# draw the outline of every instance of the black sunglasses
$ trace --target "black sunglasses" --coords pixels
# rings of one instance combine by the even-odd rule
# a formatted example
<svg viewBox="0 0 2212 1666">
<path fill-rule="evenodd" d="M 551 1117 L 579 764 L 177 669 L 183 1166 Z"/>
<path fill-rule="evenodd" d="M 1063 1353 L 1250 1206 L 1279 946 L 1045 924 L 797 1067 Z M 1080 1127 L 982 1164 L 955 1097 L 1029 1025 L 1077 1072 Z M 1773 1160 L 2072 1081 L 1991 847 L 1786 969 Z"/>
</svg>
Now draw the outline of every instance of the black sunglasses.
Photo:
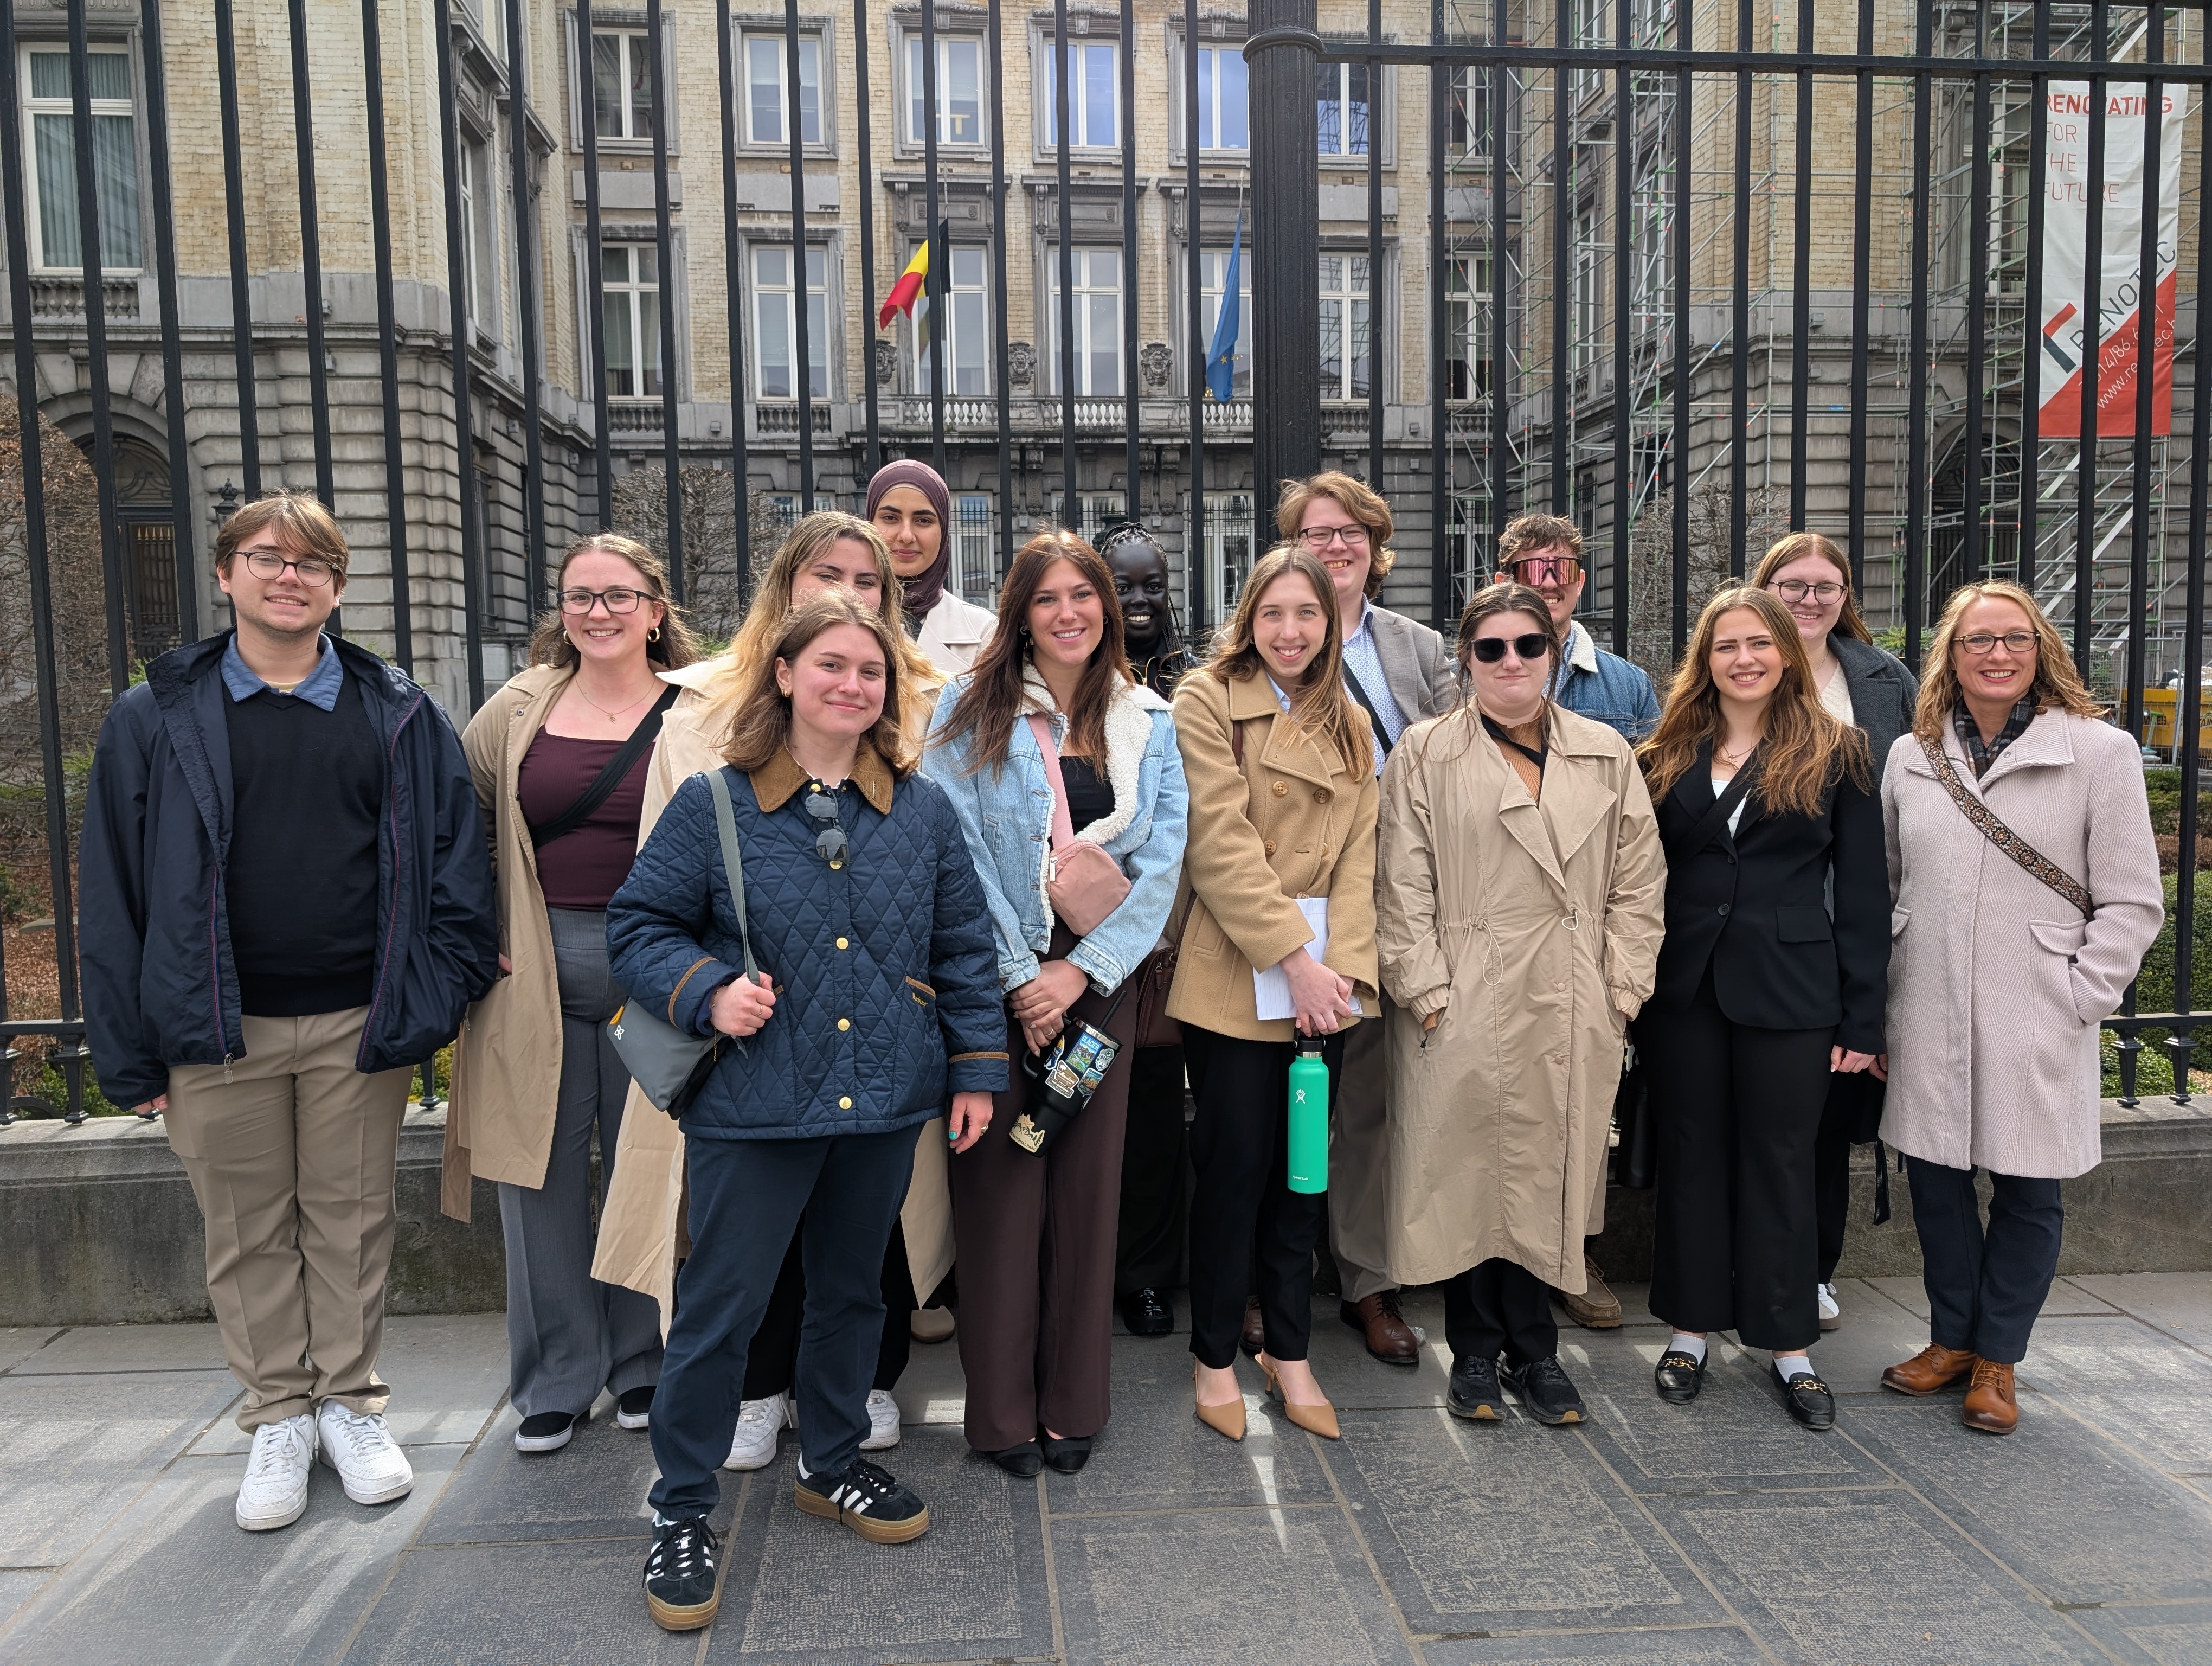
<svg viewBox="0 0 2212 1666">
<path fill-rule="evenodd" d="M 1477 638 L 1471 643 L 1473 657 L 1482 663 L 1495 664 L 1503 660 L 1509 643 L 1521 660 L 1528 661 L 1540 660 L 1549 654 L 1551 645 L 1548 638 L 1540 633 L 1529 633 L 1510 638 L 1503 637 Z"/>
<path fill-rule="evenodd" d="M 837 795 L 816 787 L 803 801 L 806 814 L 822 824 L 816 841 L 816 852 L 826 860 L 832 870 L 842 870 L 849 852 L 849 840 L 838 821 L 839 810 Z"/>
</svg>

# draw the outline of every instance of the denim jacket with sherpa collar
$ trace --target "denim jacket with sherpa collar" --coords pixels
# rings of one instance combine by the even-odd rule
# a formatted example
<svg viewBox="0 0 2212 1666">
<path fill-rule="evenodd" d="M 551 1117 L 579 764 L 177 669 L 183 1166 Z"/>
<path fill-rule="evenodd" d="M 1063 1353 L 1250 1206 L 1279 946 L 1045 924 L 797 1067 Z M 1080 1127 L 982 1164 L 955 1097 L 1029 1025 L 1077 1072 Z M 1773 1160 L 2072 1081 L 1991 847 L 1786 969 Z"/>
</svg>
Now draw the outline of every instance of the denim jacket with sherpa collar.
<svg viewBox="0 0 2212 1666">
<path fill-rule="evenodd" d="M 1114 855 L 1132 881 L 1132 890 L 1109 917 L 1079 941 L 1069 957 L 1101 994 L 1109 994 L 1139 967 L 1160 939 L 1174 903 L 1185 842 L 1188 793 L 1168 705 L 1146 687 L 1124 684 L 1106 712 L 1106 778 L 1115 794 L 1111 814 L 1074 832 Z M 1052 794 L 1043 756 L 1026 721 L 1012 728 L 1006 761 L 968 772 L 972 735 L 929 747 L 921 768 L 950 797 L 975 862 L 994 927 L 1002 985 L 1011 990 L 1036 977 L 1055 920 L 1044 889 L 1051 851 Z M 1033 666 L 1024 672 L 1024 712 L 1047 715 L 1057 745 L 1063 744 L 1068 724 Z M 932 721 L 933 733 L 942 727 L 970 678 L 963 676 L 943 690 Z"/>
</svg>

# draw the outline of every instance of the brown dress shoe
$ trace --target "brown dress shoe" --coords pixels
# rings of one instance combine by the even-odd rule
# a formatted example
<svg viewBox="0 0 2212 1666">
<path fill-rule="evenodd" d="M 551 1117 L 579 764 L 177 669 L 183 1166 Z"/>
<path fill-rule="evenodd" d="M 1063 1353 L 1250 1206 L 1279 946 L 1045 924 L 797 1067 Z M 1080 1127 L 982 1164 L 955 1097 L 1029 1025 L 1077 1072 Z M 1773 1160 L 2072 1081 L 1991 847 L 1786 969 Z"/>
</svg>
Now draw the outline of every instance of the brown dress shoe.
<svg viewBox="0 0 2212 1666">
<path fill-rule="evenodd" d="M 1623 1325 L 1623 1306 L 1604 1281 L 1596 1262 L 1585 1255 L 1586 1290 L 1581 1293 L 1557 1292 L 1570 1317 L 1580 1327 L 1595 1329 L 1616 1329 Z"/>
<path fill-rule="evenodd" d="M 1961 1420 L 1966 1427 L 1996 1435 L 2010 1434 L 2017 1426 L 2018 1411 L 2014 1391 L 2014 1366 L 1977 1358 L 1972 1365 L 1971 1383 L 1965 1399 Z"/>
<path fill-rule="evenodd" d="M 1971 1351 L 1953 1349 L 1931 1343 L 1911 1359 L 1885 1369 L 1881 1379 L 1883 1387 L 1915 1397 L 1936 1395 L 1966 1380 L 1975 1370 L 1978 1357 Z"/>
<path fill-rule="evenodd" d="M 1421 1342 L 1403 1319 L 1398 1291 L 1395 1288 L 1361 1298 L 1358 1303 L 1340 1302 L 1340 1316 L 1346 1323 L 1364 1333 L 1366 1348 L 1372 1357 L 1384 1363 L 1409 1367 L 1418 1365 Z"/>
<path fill-rule="evenodd" d="M 1240 1341 L 1243 1351 L 1248 1355 L 1257 1356 L 1265 1346 L 1264 1327 L 1258 1298 L 1249 1298 L 1245 1312 Z"/>
</svg>

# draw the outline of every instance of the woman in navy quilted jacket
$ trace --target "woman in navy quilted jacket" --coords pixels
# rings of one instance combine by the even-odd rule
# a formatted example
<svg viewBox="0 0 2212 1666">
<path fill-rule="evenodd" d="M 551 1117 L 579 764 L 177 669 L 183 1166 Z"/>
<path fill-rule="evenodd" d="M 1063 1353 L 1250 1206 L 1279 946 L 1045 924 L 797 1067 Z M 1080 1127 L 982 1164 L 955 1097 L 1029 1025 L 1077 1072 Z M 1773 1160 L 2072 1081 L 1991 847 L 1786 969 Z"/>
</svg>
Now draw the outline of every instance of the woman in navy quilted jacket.
<svg viewBox="0 0 2212 1666">
<path fill-rule="evenodd" d="M 703 1627 L 716 1611 L 715 1469 L 731 1447 L 747 1351 L 795 1230 L 799 1230 L 807 1293 L 794 1386 L 802 1413 L 796 1505 L 878 1542 L 904 1542 L 929 1525 L 923 1502 L 860 1453 L 883 1315 L 880 1264 L 908 1183 L 916 1129 L 945 1106 L 953 1150 L 975 1145 L 1008 1074 L 990 920 L 958 821 L 940 787 L 919 775 L 899 728 L 899 643 L 880 615 L 841 589 L 811 599 L 790 615 L 744 692 L 722 750 L 743 869 L 743 921 L 729 891 L 709 777 L 696 775 L 678 788 L 607 911 L 611 967 L 632 1001 L 689 1033 L 735 1037 L 684 1114 L 691 1250 L 682 1272 L 650 1430 L 661 1475 L 649 1494 L 656 1515 L 644 1581 L 652 1616 L 670 1630 Z M 760 970 L 757 983 L 744 975 L 746 933 Z"/>
</svg>

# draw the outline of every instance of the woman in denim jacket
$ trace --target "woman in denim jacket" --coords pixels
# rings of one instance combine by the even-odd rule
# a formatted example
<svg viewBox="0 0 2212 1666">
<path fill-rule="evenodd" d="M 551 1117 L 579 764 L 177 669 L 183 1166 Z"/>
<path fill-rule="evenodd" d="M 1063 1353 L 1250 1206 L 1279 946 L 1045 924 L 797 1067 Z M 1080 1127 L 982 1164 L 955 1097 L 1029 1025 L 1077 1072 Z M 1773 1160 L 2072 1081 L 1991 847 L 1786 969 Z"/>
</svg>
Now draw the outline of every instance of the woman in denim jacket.
<svg viewBox="0 0 2212 1666">
<path fill-rule="evenodd" d="M 942 694 L 922 769 L 949 794 L 978 869 L 996 941 L 1011 1055 L 1046 1049 L 1068 1025 L 1087 1020 L 1131 1049 L 1139 1003 L 1115 998 L 1158 945 L 1174 902 L 1184 842 L 1187 793 L 1167 705 L 1128 672 L 1112 576 L 1091 545 L 1064 530 L 1035 538 L 1019 554 L 1001 591 L 996 629 L 971 672 Z M 995 1107 L 991 1133 L 951 1163 L 951 1195 L 963 1298 L 958 1337 L 967 1384 L 965 1431 L 969 1444 L 1017 1475 L 1080 1469 L 1109 1413 L 1109 1371 L 1119 1189 L 1130 1063 L 1120 1056 L 1079 1116 L 1034 1156 L 1012 1137 L 1036 1085 L 1018 1067 Z M 1073 836 L 1104 848 L 1130 881 L 1128 892 L 1098 926 L 1080 939 L 1055 916 L 1045 887 L 1053 866 L 1054 785 L 1031 717 L 1042 718 L 1057 753 Z"/>
</svg>

